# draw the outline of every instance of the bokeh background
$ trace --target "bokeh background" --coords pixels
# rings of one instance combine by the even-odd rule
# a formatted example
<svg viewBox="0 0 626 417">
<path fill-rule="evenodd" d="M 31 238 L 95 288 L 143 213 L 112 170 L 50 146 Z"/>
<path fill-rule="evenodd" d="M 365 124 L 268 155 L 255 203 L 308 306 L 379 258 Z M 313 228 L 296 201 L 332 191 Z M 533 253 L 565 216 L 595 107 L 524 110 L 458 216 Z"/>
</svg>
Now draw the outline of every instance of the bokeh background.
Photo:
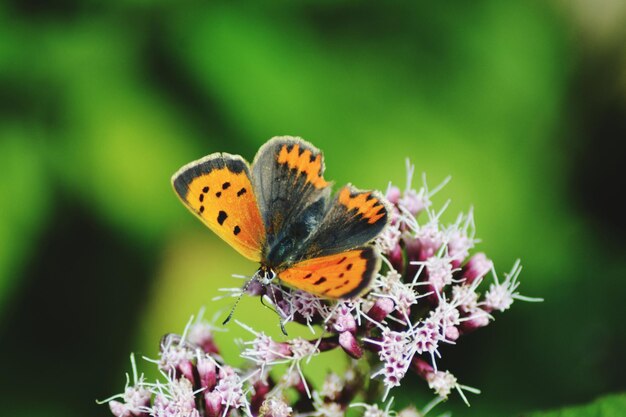
<svg viewBox="0 0 626 417">
<path fill-rule="evenodd" d="M 457 347 L 444 350 L 442 367 L 452 370 L 463 383 L 483 389 L 468 409 L 455 396 L 438 410 L 452 409 L 457 416 L 515 416 L 527 411 L 586 402 L 604 394 L 625 390 L 626 217 L 624 213 L 624 141 L 626 137 L 626 1 L 610 0 L 391 2 L 365 1 L 281 1 L 265 3 L 117 0 L 7 0 L 0 4 L 0 400 L 4 416 L 107 416 L 108 408 L 94 403 L 122 390 L 130 351 L 154 357 L 162 333 L 182 330 L 190 315 L 206 304 L 208 317 L 231 305 L 229 300 L 211 302 L 219 288 L 240 285 L 230 274 L 251 274 L 255 268 L 212 234 L 181 206 L 170 187 L 169 178 L 181 165 L 215 151 L 238 153 L 250 160 L 260 145 L 273 135 L 292 134 L 310 140 L 325 152 L 328 180 L 384 190 L 390 181 L 404 186 L 406 156 L 435 185 L 451 174 L 452 182 L 434 199 L 438 206 L 451 199 L 448 219 L 473 205 L 480 245 L 503 273 L 519 256 L 523 261 L 521 293 L 546 298 L 542 304 L 517 303 L 487 328 L 462 339 Z M 274 316 L 252 299 L 244 299 L 236 316 L 248 325 L 278 334 Z M 424 382 L 409 378 L 394 394 L 398 403 L 423 405 L 432 396 Z M 233 339 L 246 333 L 232 324 L 218 336 L 228 359 L 237 360 Z M 324 366 L 340 366 L 341 357 L 329 356 Z"/>
</svg>

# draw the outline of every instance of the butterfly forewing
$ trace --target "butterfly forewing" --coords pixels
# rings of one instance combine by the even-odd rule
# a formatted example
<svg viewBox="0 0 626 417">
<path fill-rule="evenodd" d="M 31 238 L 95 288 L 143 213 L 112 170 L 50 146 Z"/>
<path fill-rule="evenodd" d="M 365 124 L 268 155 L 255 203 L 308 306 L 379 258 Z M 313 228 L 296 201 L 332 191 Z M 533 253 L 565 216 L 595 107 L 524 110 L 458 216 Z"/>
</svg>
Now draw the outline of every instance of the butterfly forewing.
<svg viewBox="0 0 626 417">
<path fill-rule="evenodd" d="M 325 215 L 330 192 L 330 184 L 323 179 L 324 165 L 322 153 L 311 144 L 299 138 L 291 137 L 275 137 L 260 148 L 252 166 L 252 180 L 256 191 L 260 211 L 265 225 L 267 241 L 264 256 L 266 262 L 272 266 L 292 261 L 294 254 L 301 251 L 301 247 L 315 230 Z"/>
<path fill-rule="evenodd" d="M 323 297 L 335 299 L 356 297 L 366 291 L 380 267 L 380 259 L 375 247 L 368 246 L 332 255 L 310 259 L 295 264 L 278 274 L 279 278 L 287 284 L 298 289 Z"/>
<path fill-rule="evenodd" d="M 250 178 L 250 174 L 247 162 L 241 157 L 224 153 L 216 153 L 184 166 L 171 178 L 174 189 L 185 205 L 205 223 L 208 227 L 245 257 L 254 261 L 260 261 L 262 249 L 265 241 L 265 228 L 263 224 Z"/>
</svg>

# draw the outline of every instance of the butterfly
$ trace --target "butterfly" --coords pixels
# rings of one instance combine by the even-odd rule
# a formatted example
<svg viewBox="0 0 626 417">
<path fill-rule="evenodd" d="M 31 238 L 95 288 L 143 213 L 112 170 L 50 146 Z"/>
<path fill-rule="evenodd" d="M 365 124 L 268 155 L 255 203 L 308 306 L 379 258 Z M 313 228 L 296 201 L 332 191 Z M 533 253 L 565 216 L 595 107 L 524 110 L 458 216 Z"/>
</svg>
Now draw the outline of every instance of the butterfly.
<svg viewBox="0 0 626 417">
<path fill-rule="evenodd" d="M 380 256 L 376 248 L 370 244 L 381 232 L 388 223 L 389 205 L 377 191 L 361 191 L 348 183 L 331 199 L 331 184 L 323 178 L 324 162 L 321 151 L 301 138 L 284 136 L 272 138 L 259 149 L 251 166 L 241 156 L 224 153 L 214 153 L 184 166 L 173 175 L 172 183 L 174 190 L 186 207 L 214 232 L 243 256 L 261 264 L 253 278 L 266 285 L 276 278 L 291 287 L 328 299 L 342 299 L 356 297 L 367 291 L 380 266 Z"/>
</svg>

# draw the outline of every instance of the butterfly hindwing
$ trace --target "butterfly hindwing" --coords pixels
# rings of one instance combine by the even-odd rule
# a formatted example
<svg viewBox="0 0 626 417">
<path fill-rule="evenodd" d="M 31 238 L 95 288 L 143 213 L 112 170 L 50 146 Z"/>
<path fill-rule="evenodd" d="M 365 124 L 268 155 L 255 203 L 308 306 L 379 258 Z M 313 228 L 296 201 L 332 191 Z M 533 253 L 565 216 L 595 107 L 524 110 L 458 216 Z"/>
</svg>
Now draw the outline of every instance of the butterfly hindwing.
<svg viewBox="0 0 626 417">
<path fill-rule="evenodd" d="M 299 255 L 298 259 L 305 259 L 329 255 L 352 249 L 363 245 L 371 241 L 378 236 L 387 224 L 389 219 L 389 204 L 381 194 L 375 191 L 367 191 L 359 190 L 351 185 L 346 185 L 337 194 L 330 206 L 326 215 Z"/>
<path fill-rule="evenodd" d="M 299 138 L 286 136 L 273 138 L 261 147 L 256 156 L 252 166 L 252 178 L 258 201 L 260 210 L 266 229 L 266 245 L 263 256 L 270 265 L 293 262 L 293 255 L 301 250 L 301 245 L 316 229 L 325 215 L 330 194 L 330 184 L 323 179 L 324 165 L 322 152 L 311 144 Z"/>
<path fill-rule="evenodd" d="M 205 223 L 208 227 L 245 257 L 254 261 L 260 261 L 262 249 L 265 241 L 265 228 L 263 224 L 252 184 L 250 178 L 248 163 L 240 156 L 223 153 L 214 153 L 184 166 L 171 178 L 174 189 L 185 205 Z"/>
<path fill-rule="evenodd" d="M 297 263 L 278 274 L 279 279 L 292 287 L 323 297 L 337 299 L 356 297 L 368 289 L 371 282 L 380 267 L 380 258 L 376 249 L 372 246 L 367 246 L 340 253 L 306 260 Z"/>
</svg>

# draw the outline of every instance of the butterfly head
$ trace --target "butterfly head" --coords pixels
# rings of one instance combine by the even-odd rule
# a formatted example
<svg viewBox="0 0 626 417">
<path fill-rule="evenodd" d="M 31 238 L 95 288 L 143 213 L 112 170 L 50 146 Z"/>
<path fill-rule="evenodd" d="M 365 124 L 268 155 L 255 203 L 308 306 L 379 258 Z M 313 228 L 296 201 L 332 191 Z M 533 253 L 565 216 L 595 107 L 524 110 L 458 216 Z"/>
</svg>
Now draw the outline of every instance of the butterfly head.
<svg viewBox="0 0 626 417">
<path fill-rule="evenodd" d="M 272 282 L 275 277 L 276 277 L 276 273 L 269 267 L 265 265 L 261 265 L 261 266 L 257 271 L 254 276 L 253 279 L 255 279 L 259 282 L 264 285 L 267 285 Z"/>
</svg>

